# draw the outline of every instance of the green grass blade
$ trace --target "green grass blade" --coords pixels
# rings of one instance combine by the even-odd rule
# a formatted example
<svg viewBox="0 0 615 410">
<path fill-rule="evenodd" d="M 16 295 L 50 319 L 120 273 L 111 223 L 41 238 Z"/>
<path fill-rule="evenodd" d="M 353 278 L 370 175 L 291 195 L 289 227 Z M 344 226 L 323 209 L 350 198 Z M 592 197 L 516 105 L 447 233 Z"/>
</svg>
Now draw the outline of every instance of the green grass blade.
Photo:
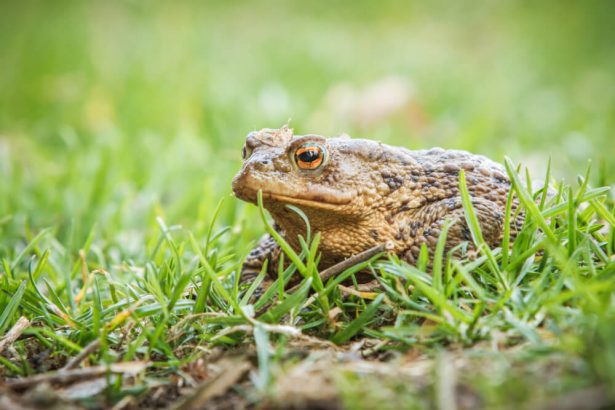
<svg viewBox="0 0 615 410">
<path fill-rule="evenodd" d="M 0 316 L 0 335 L 3 335 L 5 331 L 9 326 L 12 321 L 13 317 L 15 313 L 19 307 L 27 285 L 27 281 L 23 280 L 19 286 L 13 294 L 9 302 Z"/>
<path fill-rule="evenodd" d="M 308 292 L 312 284 L 312 278 L 308 278 L 296 291 L 279 304 L 271 308 L 257 319 L 267 323 L 273 323 L 277 322 L 287 313 L 292 309 L 300 307 L 305 300 Z"/>
<path fill-rule="evenodd" d="M 442 268 L 444 256 L 444 252 L 448 233 L 449 229 L 453 225 L 453 221 L 446 221 L 441 230 L 436 247 L 434 254 L 433 261 L 432 276 L 433 274 L 433 287 L 438 291 L 442 291 Z"/>
<path fill-rule="evenodd" d="M 577 243 L 576 234 L 577 228 L 576 224 L 577 220 L 576 213 L 576 206 L 571 186 L 568 190 L 568 202 L 569 206 L 568 209 L 568 223 L 567 227 L 568 233 L 568 257 L 572 256 L 576 248 L 576 241 Z"/>
<path fill-rule="evenodd" d="M 459 185 L 462 202 L 464 207 L 464 211 L 467 225 L 470 230 L 472 237 L 479 251 L 487 257 L 489 267 L 496 277 L 501 286 L 505 289 L 509 289 L 509 285 L 503 275 L 489 246 L 485 241 L 481 229 L 480 224 L 474 210 L 466 182 L 465 173 L 462 169 L 459 175 Z"/>
<path fill-rule="evenodd" d="M 615 227 L 615 217 L 612 212 L 609 212 L 607 208 L 600 202 L 596 200 L 590 200 L 590 203 L 592 207 L 600 217 L 606 221 L 611 227 Z"/>
<path fill-rule="evenodd" d="M 527 213 L 536 221 L 545 234 L 554 244 L 558 240 L 549 226 L 540 210 L 521 182 L 515 170 L 515 168 L 511 160 L 507 156 L 505 159 L 505 165 L 508 175 L 512 182 L 512 186 L 521 202 L 525 208 Z"/>
<path fill-rule="evenodd" d="M 385 295 L 381 293 L 367 307 L 361 314 L 343 329 L 336 333 L 331 339 L 332 342 L 339 345 L 346 342 L 363 329 L 367 324 L 376 314 L 380 305 L 383 301 Z"/>
<path fill-rule="evenodd" d="M 260 215 L 263 222 L 268 233 L 272 236 L 292 262 L 296 266 L 298 271 L 305 277 L 307 274 L 307 269 L 305 265 L 299 256 L 286 241 L 269 223 L 266 218 L 263 204 L 262 195 L 262 191 L 259 190 L 257 197 L 257 203 Z"/>
<path fill-rule="evenodd" d="M 514 192 L 511 188 L 508 193 L 505 211 L 504 227 L 501 246 L 502 252 L 501 267 L 503 271 L 507 271 L 508 260 L 510 252 L 511 225 L 512 215 L 512 205 L 514 196 Z"/>
</svg>

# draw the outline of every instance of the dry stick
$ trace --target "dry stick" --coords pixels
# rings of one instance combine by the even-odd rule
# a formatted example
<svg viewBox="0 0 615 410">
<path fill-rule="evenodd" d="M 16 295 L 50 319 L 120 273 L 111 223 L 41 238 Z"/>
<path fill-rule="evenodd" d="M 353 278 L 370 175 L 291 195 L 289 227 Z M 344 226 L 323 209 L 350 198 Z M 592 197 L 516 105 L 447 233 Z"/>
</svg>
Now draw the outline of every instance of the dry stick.
<svg viewBox="0 0 615 410">
<path fill-rule="evenodd" d="M 2 340 L 0 340 L 0 353 L 4 351 L 6 347 L 12 345 L 20 336 L 26 328 L 30 326 L 30 322 L 27 318 L 22 316 L 17 321 Z"/>
<path fill-rule="evenodd" d="M 350 257 L 349 258 L 326 269 L 319 274 L 320 278 L 323 283 L 332 277 L 357 264 L 368 260 L 374 256 L 387 250 L 392 250 L 393 245 L 389 243 L 378 245 Z M 298 284 L 287 291 L 287 293 L 294 293 L 302 284 Z"/>
<path fill-rule="evenodd" d="M 251 364 L 245 361 L 225 360 L 222 364 L 224 370 L 219 374 L 200 385 L 193 394 L 178 405 L 173 408 L 176 410 L 191 410 L 207 408 L 207 402 L 213 398 L 220 396 L 227 392 L 233 385 L 240 381 L 251 368 Z"/>
<path fill-rule="evenodd" d="M 378 245 L 352 256 L 347 259 L 328 268 L 321 272 L 319 275 L 323 283 L 332 277 L 357 264 L 366 261 L 378 254 L 383 252 L 392 250 L 394 245 L 390 242 Z M 271 303 L 269 303 L 254 314 L 257 317 L 263 314 L 269 308 Z M 287 291 L 287 293 L 294 293 L 301 285 L 301 283 L 294 286 Z"/>
<path fill-rule="evenodd" d="M 72 358 L 61 370 L 64 371 L 73 369 L 78 368 L 81 363 L 84 360 L 91 354 L 95 352 L 100 346 L 100 339 L 96 339 L 90 343 L 85 347 L 81 351 L 78 355 Z"/>
<path fill-rule="evenodd" d="M 30 377 L 11 380 L 5 382 L 6 387 L 13 390 L 19 390 L 45 382 L 65 384 L 77 380 L 82 380 L 99 376 L 109 373 L 136 375 L 149 366 L 149 362 L 137 361 L 133 362 L 126 362 L 116 363 L 109 365 L 102 365 L 77 369 L 56 371 L 35 375 Z"/>
</svg>

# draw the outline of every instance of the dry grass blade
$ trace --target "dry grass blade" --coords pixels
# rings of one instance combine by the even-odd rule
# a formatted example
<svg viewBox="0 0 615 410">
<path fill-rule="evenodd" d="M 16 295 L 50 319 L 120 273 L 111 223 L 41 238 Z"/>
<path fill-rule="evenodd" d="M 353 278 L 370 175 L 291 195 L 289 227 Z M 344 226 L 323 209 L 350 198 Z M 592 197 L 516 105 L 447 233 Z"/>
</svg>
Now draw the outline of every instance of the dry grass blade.
<svg viewBox="0 0 615 410">
<path fill-rule="evenodd" d="M 439 355 L 436 362 L 436 381 L 435 385 L 436 389 L 436 398 L 439 409 L 446 410 L 457 410 L 455 388 L 457 383 L 456 376 L 456 368 L 451 356 L 446 351 L 442 351 Z"/>
<path fill-rule="evenodd" d="M 12 390 L 18 390 L 27 388 L 45 382 L 52 384 L 66 384 L 75 381 L 100 376 L 109 373 L 135 375 L 145 370 L 150 364 L 149 362 L 139 361 L 134 361 L 130 362 L 116 363 L 107 366 L 102 365 L 79 369 L 67 370 L 63 370 L 39 374 L 31 377 L 12 380 L 6 382 L 6 387 Z"/>
<path fill-rule="evenodd" d="M 101 393 L 104 389 L 117 380 L 117 376 L 113 375 L 110 377 L 101 377 L 76 383 L 57 391 L 59 395 L 67 400 L 84 399 L 95 396 L 97 394 Z"/>
<path fill-rule="evenodd" d="M 4 351 L 7 347 L 13 344 L 20 336 L 26 328 L 30 326 L 30 322 L 27 318 L 22 316 L 17 321 L 14 326 L 13 326 L 2 340 L 0 340 L 0 353 Z"/>
<path fill-rule="evenodd" d="M 218 364 L 223 368 L 220 373 L 211 380 L 206 381 L 205 383 L 198 387 L 196 391 L 183 402 L 176 407 L 175 410 L 188 410 L 206 408 L 205 405 L 208 401 L 225 393 L 247 373 L 251 367 L 250 363 L 245 361 L 229 360 L 225 360 Z"/>
<path fill-rule="evenodd" d="M 76 356 L 71 359 L 62 369 L 63 371 L 74 369 L 78 367 L 81 363 L 84 360 L 91 354 L 98 350 L 100 346 L 100 340 L 96 339 L 89 344 Z"/>
</svg>

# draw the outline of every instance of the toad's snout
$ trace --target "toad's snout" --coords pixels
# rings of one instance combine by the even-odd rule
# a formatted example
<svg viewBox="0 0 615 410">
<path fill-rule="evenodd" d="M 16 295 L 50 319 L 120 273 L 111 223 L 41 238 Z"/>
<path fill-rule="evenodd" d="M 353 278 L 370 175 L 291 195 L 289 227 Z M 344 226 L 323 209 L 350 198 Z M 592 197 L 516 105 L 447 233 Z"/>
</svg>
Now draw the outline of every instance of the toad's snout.
<svg viewBox="0 0 615 410">
<path fill-rule="evenodd" d="M 251 201 L 251 199 L 248 195 L 245 188 L 248 183 L 247 179 L 247 175 L 243 168 L 233 179 L 232 184 L 232 190 L 234 195 L 238 198 L 245 201 Z"/>
<path fill-rule="evenodd" d="M 251 202 L 255 202 L 255 192 L 266 187 L 269 176 L 274 174 L 275 168 L 273 161 L 269 158 L 255 154 L 244 163 L 241 169 L 234 178 L 232 182 L 232 189 L 235 196 L 245 201 Z"/>
</svg>

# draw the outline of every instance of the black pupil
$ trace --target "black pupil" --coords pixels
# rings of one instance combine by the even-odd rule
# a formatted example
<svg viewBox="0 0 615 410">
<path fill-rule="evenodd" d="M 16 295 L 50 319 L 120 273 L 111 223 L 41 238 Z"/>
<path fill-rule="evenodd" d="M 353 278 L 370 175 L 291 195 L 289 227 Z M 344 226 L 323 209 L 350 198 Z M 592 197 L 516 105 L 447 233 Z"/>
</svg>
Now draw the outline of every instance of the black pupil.
<svg viewBox="0 0 615 410">
<path fill-rule="evenodd" d="M 319 157 L 319 151 L 315 149 L 310 149 L 305 151 L 298 155 L 298 157 L 301 161 L 306 163 L 310 163 L 318 159 Z"/>
</svg>

